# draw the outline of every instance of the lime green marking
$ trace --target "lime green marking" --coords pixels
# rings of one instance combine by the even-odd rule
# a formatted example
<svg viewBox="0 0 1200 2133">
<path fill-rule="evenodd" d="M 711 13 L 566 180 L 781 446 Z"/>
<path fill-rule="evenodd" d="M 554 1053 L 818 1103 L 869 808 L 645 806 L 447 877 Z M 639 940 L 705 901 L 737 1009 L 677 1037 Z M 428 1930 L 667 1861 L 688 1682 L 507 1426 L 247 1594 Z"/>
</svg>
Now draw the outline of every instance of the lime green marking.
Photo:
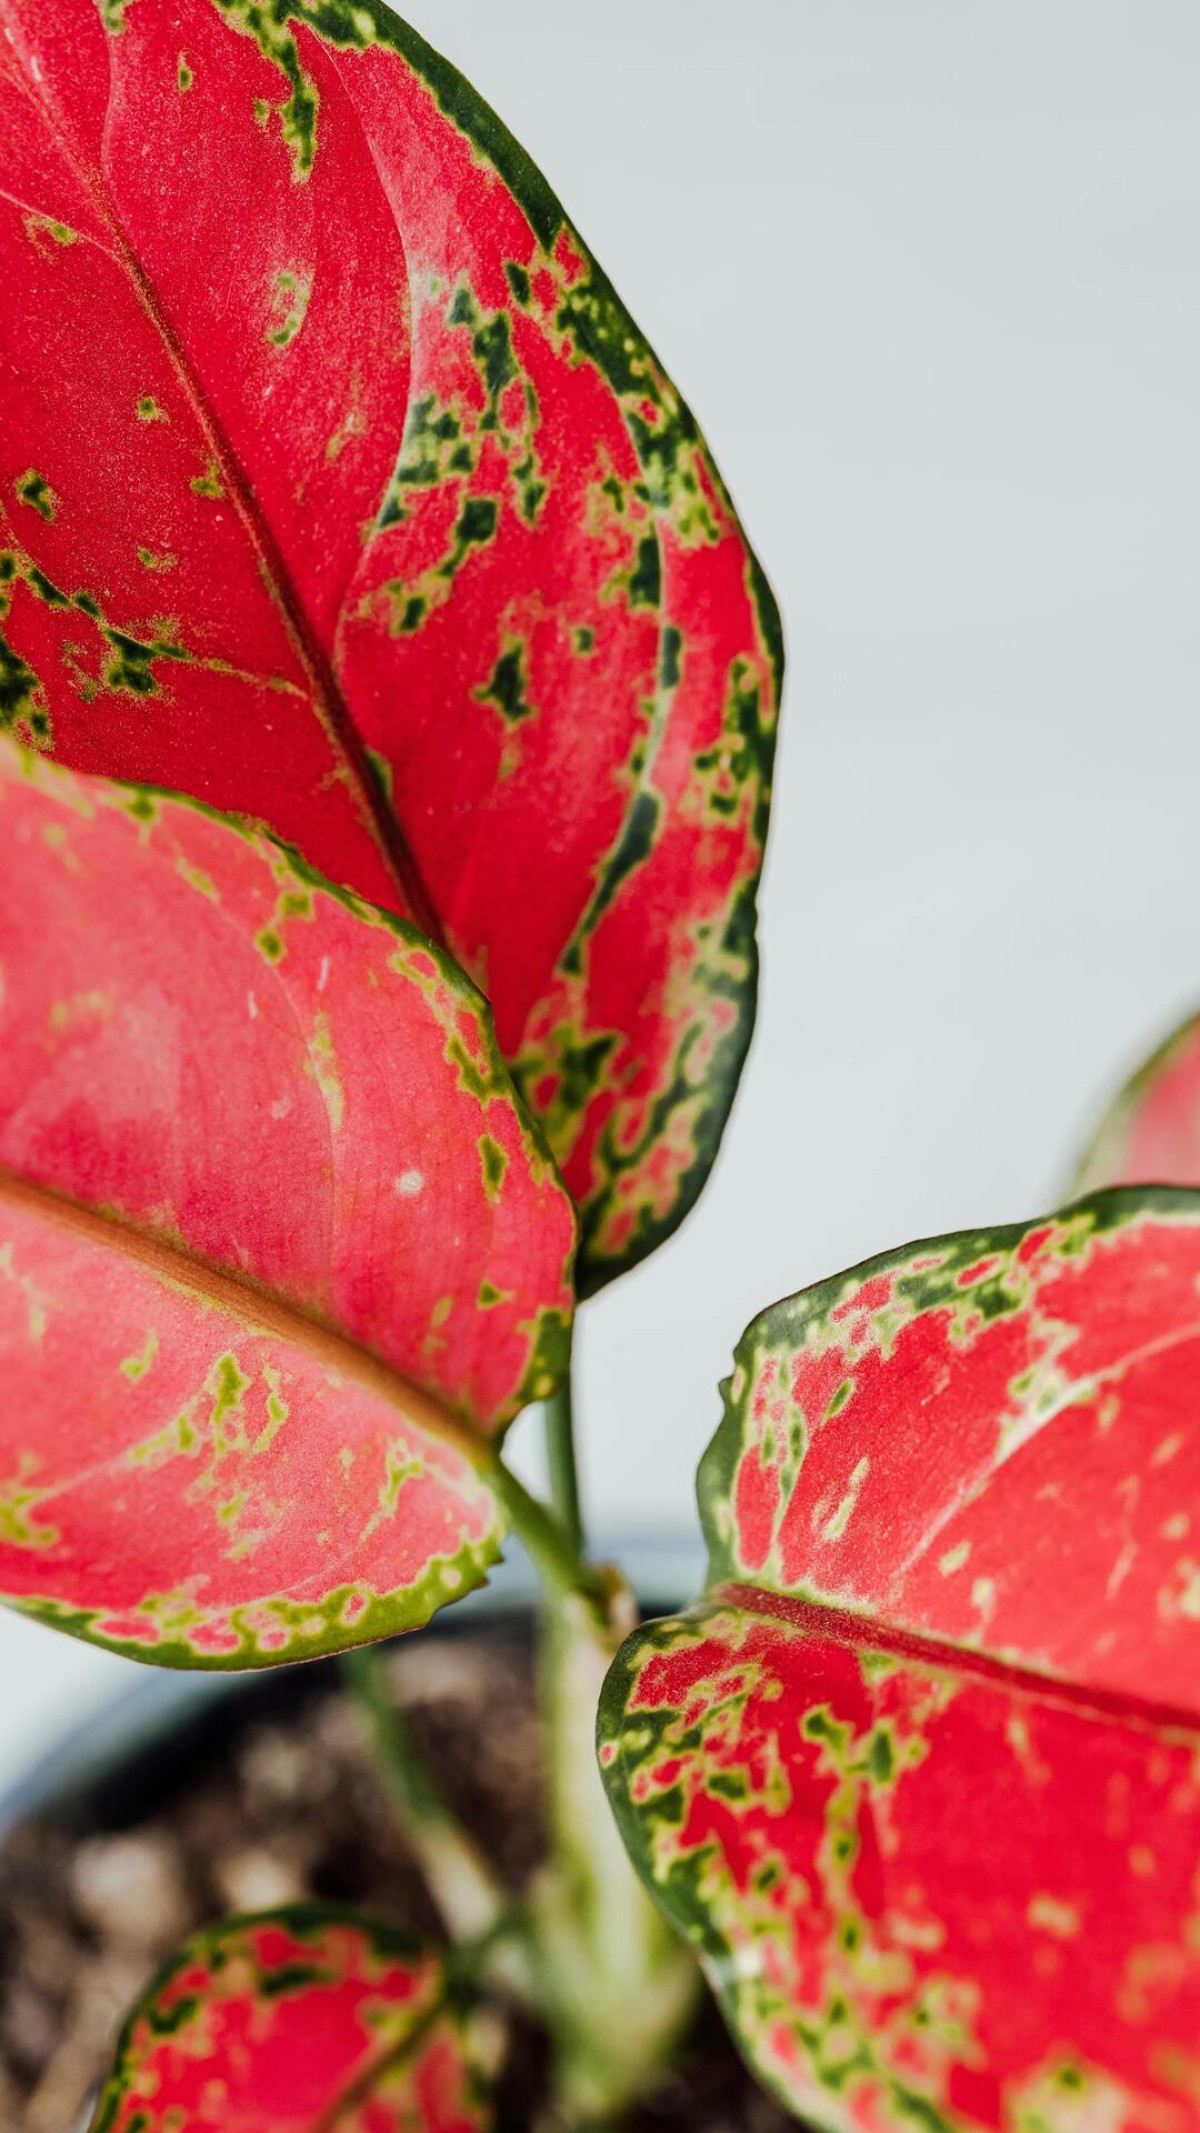
<svg viewBox="0 0 1200 2133">
<path fill-rule="evenodd" d="M 16 1547 L 34 1549 L 52 1546 L 59 1538 L 58 1530 L 32 1522 L 28 1513 L 51 1492 L 28 1486 L 29 1481 L 40 1462 L 35 1452 L 26 1450 L 18 1453 L 16 1474 L 10 1481 L 0 1484 L 0 1539 Z"/>
<path fill-rule="evenodd" d="M 176 859 L 175 870 L 186 883 L 209 901 L 217 904 L 221 901 L 219 891 L 209 875 L 204 870 L 194 866 L 181 855 Z"/>
<path fill-rule="evenodd" d="M 169 418 L 163 409 L 151 395 L 140 397 L 136 404 L 136 412 L 138 419 L 144 422 L 167 422 Z"/>
<path fill-rule="evenodd" d="M 156 1329 L 150 1329 L 145 1343 L 141 1352 L 124 1358 L 119 1365 L 120 1372 L 131 1382 L 136 1382 L 142 1379 L 151 1368 L 159 1350 L 159 1341 Z"/>
<path fill-rule="evenodd" d="M 189 655 L 174 639 L 178 625 L 175 618 L 163 617 L 151 625 L 155 634 L 146 641 L 97 620 L 97 627 L 108 648 L 102 671 L 103 686 L 109 689 L 145 696 L 152 696 L 161 693 L 154 667 L 159 660 L 188 661 Z"/>
<path fill-rule="evenodd" d="M 211 1423 L 213 1446 L 218 1459 L 225 1453 L 246 1449 L 243 1406 L 245 1395 L 251 1388 L 252 1380 L 246 1376 L 233 1352 L 226 1352 L 215 1360 L 205 1380 L 204 1390 L 212 1400 Z"/>
<path fill-rule="evenodd" d="M 312 921 L 316 912 L 312 892 L 307 886 L 286 886 L 297 878 L 291 868 L 285 866 L 274 869 L 280 886 L 271 924 L 259 931 L 255 938 L 255 946 L 264 959 L 273 964 L 282 960 L 287 952 L 281 928 L 290 920 Z"/>
<path fill-rule="evenodd" d="M 315 83 L 302 67 L 296 40 L 290 29 L 287 12 L 281 5 L 265 5 L 262 0 L 215 0 L 223 16 L 232 28 L 252 39 L 264 57 L 279 69 L 289 85 L 289 95 L 279 110 L 281 132 L 292 159 L 293 177 L 299 183 L 309 178 L 316 150 L 319 94 Z"/>
<path fill-rule="evenodd" d="M 290 1406 L 281 1393 L 281 1372 L 269 1365 L 263 1365 L 263 1377 L 268 1389 L 266 1405 L 267 1425 L 255 1441 L 253 1448 L 254 1455 L 259 1456 L 267 1451 L 289 1418 Z"/>
<path fill-rule="evenodd" d="M 296 337 L 303 326 L 312 290 L 313 280 L 312 274 L 302 269 L 282 268 L 276 272 L 271 285 L 270 304 L 273 322 L 268 328 L 266 338 L 271 346 L 281 349 L 287 347 Z"/>
<path fill-rule="evenodd" d="M 253 106 L 253 112 L 255 123 L 261 128 L 265 128 L 268 124 L 272 108 L 266 100 L 261 98 L 255 98 Z"/>
<path fill-rule="evenodd" d="M 162 1429 L 128 1450 L 125 1457 L 131 1465 L 157 1467 L 177 1456 L 191 1457 L 200 1449 L 200 1438 L 195 1426 L 195 1414 L 199 1396 L 186 1404 Z"/>
<path fill-rule="evenodd" d="M 225 494 L 217 462 L 210 458 L 202 475 L 192 477 L 189 486 L 197 495 L 218 500 L 223 499 Z"/>
<path fill-rule="evenodd" d="M 154 573 L 167 573 L 177 567 L 179 559 L 177 555 L 169 552 L 160 555 L 145 547 L 139 545 L 137 549 L 138 558 L 143 567 Z"/>
<path fill-rule="evenodd" d="M 79 242 L 79 233 L 66 224 L 39 213 L 31 212 L 24 216 L 24 226 L 27 234 L 35 244 L 40 237 L 47 236 L 61 247 L 67 247 Z"/>
<path fill-rule="evenodd" d="M 58 499 L 45 478 L 34 468 L 30 468 L 14 482 L 14 491 L 19 501 L 30 507 L 47 522 L 53 522 L 58 508 Z"/>
<path fill-rule="evenodd" d="M 833 1542 L 842 1538 L 848 1527 L 869 1469 L 869 1458 L 864 1457 L 858 1463 L 851 1474 L 847 1490 L 837 1508 L 822 1529 L 821 1538 L 827 1542 Z"/>
<path fill-rule="evenodd" d="M 335 1134 L 341 1130 L 345 1114 L 345 1098 L 337 1067 L 337 1062 L 328 1018 L 322 1013 L 315 1017 L 313 1034 L 308 1046 L 309 1056 L 305 1070 L 315 1080 L 326 1107 L 332 1129 Z"/>
<path fill-rule="evenodd" d="M 402 1490 L 408 1481 L 420 1477 L 426 1470 L 425 1461 L 406 1441 L 397 1439 L 388 1444 L 385 1455 L 385 1478 L 378 1490 L 378 1506 L 365 1527 L 360 1538 L 363 1543 L 386 1521 L 395 1518 Z"/>
<path fill-rule="evenodd" d="M 508 1166 L 508 1155 L 490 1134 L 484 1133 L 479 1141 L 484 1185 L 488 1198 L 493 1201 L 498 1198 Z"/>
<path fill-rule="evenodd" d="M 890 1783 L 895 1774 L 896 1762 L 894 1747 L 890 1733 L 885 1726 L 880 1725 L 872 1735 L 868 1744 L 866 1759 L 867 1769 L 874 1782 L 881 1785 Z"/>
</svg>

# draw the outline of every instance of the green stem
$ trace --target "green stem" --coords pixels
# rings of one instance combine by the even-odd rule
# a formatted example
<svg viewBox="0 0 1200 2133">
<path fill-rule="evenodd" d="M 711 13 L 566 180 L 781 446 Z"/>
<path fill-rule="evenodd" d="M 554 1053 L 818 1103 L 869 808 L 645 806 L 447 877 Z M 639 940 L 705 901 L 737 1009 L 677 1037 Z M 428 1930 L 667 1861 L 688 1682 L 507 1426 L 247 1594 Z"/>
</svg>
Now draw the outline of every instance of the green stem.
<svg viewBox="0 0 1200 2133">
<path fill-rule="evenodd" d="M 452 1939 L 472 1943 L 491 1935 L 510 1912 L 510 1900 L 451 1811 L 413 1739 L 388 1676 L 384 1646 L 365 1646 L 343 1655 L 342 1671 L 365 1719 L 377 1766 L 393 1807 Z"/>
<path fill-rule="evenodd" d="M 507 1513 L 511 1527 L 531 1559 L 552 1602 L 579 1598 L 601 1623 L 608 1619 L 607 1584 L 602 1575 L 584 1561 L 577 1542 L 557 1515 L 531 1495 L 514 1473 L 497 1458 L 488 1468 L 487 1478 Z"/>
<path fill-rule="evenodd" d="M 646 1894 L 630 1862 L 602 1785 L 595 1754 L 596 1714 L 601 1688 L 615 1652 L 638 1618 L 633 1595 L 613 1570 L 607 1571 L 604 1620 L 570 1597 L 548 1600 L 543 1616 L 540 1675 L 546 1746 L 548 1857 L 534 1889 L 532 1906 L 539 1995 L 553 2045 L 556 2095 L 565 2125 L 615 2131 L 626 2113 L 662 2077 L 695 2004 L 699 1984 L 694 1961 Z"/>
<path fill-rule="evenodd" d="M 543 1404 L 543 1423 L 551 1501 L 577 1553 L 582 1552 L 584 1542 L 575 1441 L 572 1382 L 569 1376 L 559 1390 Z"/>
</svg>

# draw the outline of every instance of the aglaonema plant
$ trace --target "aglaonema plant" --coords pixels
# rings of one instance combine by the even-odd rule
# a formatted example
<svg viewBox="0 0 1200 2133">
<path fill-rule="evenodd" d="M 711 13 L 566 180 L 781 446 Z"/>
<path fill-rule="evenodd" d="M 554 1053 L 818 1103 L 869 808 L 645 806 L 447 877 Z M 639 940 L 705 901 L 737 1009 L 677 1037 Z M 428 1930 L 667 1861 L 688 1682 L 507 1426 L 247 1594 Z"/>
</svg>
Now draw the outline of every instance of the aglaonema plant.
<svg viewBox="0 0 1200 2133">
<path fill-rule="evenodd" d="M 754 932 L 782 661 L 777 611 L 693 419 L 541 176 L 459 74 L 376 0 L 0 0 L 6 394 L 0 397 L 0 1148 L 0 1592 L 50 1625 L 151 1664 L 232 1670 L 339 1651 L 445 1933 L 421 1946 L 397 1923 L 317 1905 L 216 1922 L 176 1954 L 129 2017 L 93 2119 L 97 2133 L 453 2133 L 488 2127 L 512 2011 L 539 2018 L 552 2042 L 547 2127 L 613 2127 L 671 2068 L 706 1972 L 748 2062 L 792 2111 L 828 2128 L 1182 2133 L 1200 2118 L 1195 1504 L 1200 1473 L 1200 1210 L 1186 1044 L 1124 1102 L 1073 1205 L 1036 1223 L 911 1246 L 764 1312 L 743 1338 L 700 1484 L 710 1583 L 688 1614 L 643 1628 L 620 1572 L 586 1553 L 576 1479 L 569 1362 L 575 1305 L 671 1235 L 709 1171 L 748 1044 L 757 979 Z M 515 1533 L 542 1581 L 546 1863 L 513 1898 L 419 1760 L 373 1646 L 477 1587 Z M 550 1500 L 531 1495 L 504 1459 L 506 1429 L 531 1403 L 545 1416 Z"/>
</svg>

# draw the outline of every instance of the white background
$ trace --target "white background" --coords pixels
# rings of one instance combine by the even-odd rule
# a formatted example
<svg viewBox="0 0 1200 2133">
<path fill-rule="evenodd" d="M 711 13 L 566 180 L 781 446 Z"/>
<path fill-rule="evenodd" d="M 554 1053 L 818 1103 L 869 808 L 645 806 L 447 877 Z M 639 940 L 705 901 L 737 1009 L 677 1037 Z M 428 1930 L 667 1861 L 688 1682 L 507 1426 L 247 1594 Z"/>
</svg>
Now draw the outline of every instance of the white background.
<svg viewBox="0 0 1200 2133">
<path fill-rule="evenodd" d="M 702 420 L 779 596 L 789 635 L 790 673 L 764 908 L 764 989 L 758 1038 L 717 1174 L 678 1240 L 586 1311 L 580 1337 L 584 1475 L 596 1525 L 680 1527 L 693 1518 L 692 1470 L 716 1418 L 715 1386 L 746 1318 L 776 1296 L 914 1234 L 1028 1215 L 1048 1203 L 1113 1079 L 1200 994 L 1197 511 L 1200 498 L 1199 13 L 1191 0 L 1056 0 L 1052 8 L 955 0 L 572 0 L 411 0 L 409 17 L 470 74 L 544 168 Z M 73 1718 L 137 1678 L 130 1665 L 0 1616 L 0 1782 Z"/>
</svg>

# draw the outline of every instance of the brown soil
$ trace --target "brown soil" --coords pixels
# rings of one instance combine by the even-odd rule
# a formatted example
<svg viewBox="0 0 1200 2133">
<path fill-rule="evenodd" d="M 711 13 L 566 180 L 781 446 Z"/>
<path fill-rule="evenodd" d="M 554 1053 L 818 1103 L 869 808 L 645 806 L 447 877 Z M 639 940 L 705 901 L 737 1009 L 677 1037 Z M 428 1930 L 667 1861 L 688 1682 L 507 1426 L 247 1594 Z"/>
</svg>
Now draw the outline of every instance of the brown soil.
<svg viewBox="0 0 1200 2133">
<path fill-rule="evenodd" d="M 437 1914 L 396 1826 L 364 1744 L 357 1711 L 340 1689 L 335 1665 L 319 1664 L 258 1681 L 217 1703 L 103 1783 L 21 1822 L 0 1849 L 0 2128 L 11 2133 L 82 2133 L 120 2021 L 156 1965 L 184 1934 L 222 1914 L 308 1898 L 360 1902 L 416 1931 L 437 1932 Z M 518 1889 L 538 1862 L 540 1744 L 529 1626 L 502 1621 L 398 1645 L 389 1660 L 411 1727 L 453 1802 L 509 1885 Z M 781 2133 L 795 2124 L 753 2086 L 710 2007 L 668 2085 L 630 2121 L 630 2133 Z M 504 2080 L 499 2133 L 529 2133 L 543 2092 L 544 2053 L 534 2032 L 517 2039 Z"/>
</svg>

